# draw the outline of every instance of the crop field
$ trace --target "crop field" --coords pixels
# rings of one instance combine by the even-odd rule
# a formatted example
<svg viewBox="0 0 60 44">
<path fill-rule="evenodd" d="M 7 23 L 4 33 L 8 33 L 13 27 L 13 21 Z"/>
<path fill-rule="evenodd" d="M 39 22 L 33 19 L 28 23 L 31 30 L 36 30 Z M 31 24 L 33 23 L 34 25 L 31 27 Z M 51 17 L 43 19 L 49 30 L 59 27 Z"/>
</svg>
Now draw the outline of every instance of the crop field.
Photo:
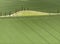
<svg viewBox="0 0 60 44">
<path fill-rule="evenodd" d="M 56 15 L 54 16 L 37 16 L 33 17 L 35 16 L 29 17 L 0 17 L 0 44 L 60 44 L 60 15 Z"/>
<path fill-rule="evenodd" d="M 44 12 L 58 12 L 56 11 L 60 12 L 59 9 L 60 11 L 60 0 L 0 0 L 0 16 L 2 14 L 3 15 L 7 14 L 8 16 L 9 12 L 14 13 L 17 11 L 26 10 L 32 10 Z"/>
<path fill-rule="evenodd" d="M 60 44 L 60 0 L 0 0 L 0 44 Z"/>
</svg>

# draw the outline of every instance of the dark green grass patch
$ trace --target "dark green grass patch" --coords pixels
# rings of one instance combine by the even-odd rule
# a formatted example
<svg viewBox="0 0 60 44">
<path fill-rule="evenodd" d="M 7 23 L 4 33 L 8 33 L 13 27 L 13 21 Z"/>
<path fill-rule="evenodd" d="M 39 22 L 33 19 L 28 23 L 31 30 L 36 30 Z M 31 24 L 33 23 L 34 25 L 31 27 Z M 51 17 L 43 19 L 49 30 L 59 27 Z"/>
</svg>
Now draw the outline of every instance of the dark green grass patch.
<svg viewBox="0 0 60 44">
<path fill-rule="evenodd" d="M 44 12 L 60 12 L 60 0 L 28 0 L 26 1 L 22 0 L 24 1 L 20 0 L 0 0 L 0 14 L 5 15 L 5 14 L 8 15 L 11 11 L 11 14 L 17 12 L 17 11 L 26 10 L 27 9 L 28 10 L 32 10 Z"/>
</svg>

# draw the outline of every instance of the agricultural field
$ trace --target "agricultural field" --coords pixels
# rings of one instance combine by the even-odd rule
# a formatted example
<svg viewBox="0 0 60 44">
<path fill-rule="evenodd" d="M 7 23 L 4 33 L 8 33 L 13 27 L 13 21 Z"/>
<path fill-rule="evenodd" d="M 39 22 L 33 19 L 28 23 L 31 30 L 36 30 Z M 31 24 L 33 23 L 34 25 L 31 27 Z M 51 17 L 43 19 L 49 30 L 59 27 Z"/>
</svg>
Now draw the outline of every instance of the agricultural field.
<svg viewBox="0 0 60 44">
<path fill-rule="evenodd" d="M 10 12 L 11 14 L 17 12 L 15 11 L 27 10 L 31 10 L 35 11 L 46 12 L 51 13 L 52 12 L 57 13 L 55 12 L 60 12 L 59 9 L 60 11 L 60 0 L 0 0 L 0 16 L 1 14 L 4 15 L 8 15 Z"/>
<path fill-rule="evenodd" d="M 0 17 L 0 44 L 60 44 L 60 15 L 54 15 L 56 16 L 52 15 L 54 16 L 50 15 L 52 16 L 37 16 L 33 17 L 35 16 L 31 16 L 27 17 L 29 16 L 25 17 L 20 16 L 22 17 Z"/>
<path fill-rule="evenodd" d="M 60 0 L 0 0 L 0 44 L 60 44 Z"/>
</svg>

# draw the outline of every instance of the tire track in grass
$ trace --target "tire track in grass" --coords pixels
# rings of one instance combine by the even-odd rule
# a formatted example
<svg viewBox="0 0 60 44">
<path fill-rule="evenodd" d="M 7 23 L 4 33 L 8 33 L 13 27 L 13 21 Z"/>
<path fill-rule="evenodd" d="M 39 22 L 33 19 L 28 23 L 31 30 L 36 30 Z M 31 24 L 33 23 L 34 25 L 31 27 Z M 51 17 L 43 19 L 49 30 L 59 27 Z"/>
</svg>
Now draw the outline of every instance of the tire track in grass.
<svg viewBox="0 0 60 44">
<path fill-rule="evenodd" d="M 53 41 L 58 42 L 60 41 L 57 40 L 60 40 L 56 38 L 56 37 L 52 35 L 52 34 L 43 27 L 42 27 L 45 31 L 49 33 L 53 38 L 54 39 L 54 37 L 55 37 L 55 40 L 53 40 Z M 41 25 L 37 24 L 35 25 L 37 25 L 41 27 Z M 45 24 L 44 26 L 46 26 Z M 51 41 L 51 42 L 52 42 L 52 41 Z"/>
<path fill-rule="evenodd" d="M 43 44 L 44 39 L 42 42 Z M 34 30 L 33 32 L 35 32 L 37 34 Z M 30 27 L 30 29 L 31 29 L 31 28 Z M 36 38 L 35 37 L 35 39 L 36 39 Z M 34 39 L 34 41 L 35 41 L 35 40 Z M 37 41 L 36 42 L 37 44 Z M 40 43 L 41 43 L 41 42 L 40 41 Z M 44 43 L 45 43 L 45 42 L 44 41 Z"/>
<path fill-rule="evenodd" d="M 26 28 L 24 31 L 25 33 L 26 38 L 28 36 L 26 34 L 28 33 L 25 32 L 27 28 L 26 27 L 22 25 L 22 26 Z M 28 29 L 29 29 L 29 28 L 28 27 Z M 31 41 L 32 41 L 32 40 L 31 39 Z"/>
<path fill-rule="evenodd" d="M 54 19 L 52 22 L 51 21 L 48 21 L 47 24 L 50 25 L 51 27 L 54 28 L 54 30 L 56 30 L 56 32 L 60 33 L 60 30 L 59 29 L 60 29 L 59 25 L 60 26 L 60 24 L 59 24 L 60 22 Z M 49 24 L 49 22 L 52 24 Z M 59 22 L 59 23 L 58 23 Z M 58 28 L 57 27 L 58 27 Z"/>
<path fill-rule="evenodd" d="M 55 32 L 53 35 L 54 37 L 60 41 L 60 33 L 58 31 L 57 32 L 55 28 L 50 25 L 51 23 L 49 21 L 49 23 L 45 21 L 42 22 L 45 22 L 46 25 L 52 28 L 53 32 Z"/>
<path fill-rule="evenodd" d="M 25 34 L 23 30 L 26 30 L 23 25 L 23 23 L 22 23 L 18 20 L 13 22 L 15 26 L 13 27 L 16 27 L 16 32 L 18 28 L 18 33 L 20 31 L 21 33 L 25 38 L 25 41 L 23 38 L 24 44 L 28 44 L 24 42 L 28 42 L 29 44 L 34 44 L 30 38 L 26 35 L 26 32 Z M 18 24 L 18 22 L 19 22 L 19 23 Z M 18 27 L 18 25 L 19 25 L 19 26 Z M 21 27 L 20 28 L 20 26 L 21 26 Z M 21 29 L 22 30 L 20 30 L 20 29 Z M 31 43 L 31 42 L 32 42 L 33 43 Z"/>
<path fill-rule="evenodd" d="M 29 29 L 29 27 L 26 26 L 25 24 L 22 22 L 25 26 L 24 27 L 28 30 L 28 29 L 31 30 L 31 29 Z M 36 32 L 30 31 L 33 32 L 32 34 Z M 32 40 L 36 41 L 32 38 Z M 31 37 L 34 37 L 35 35 Z M 41 42 L 44 42 L 40 40 Z M 26 33 L 27 35 L 28 33 Z M 40 37 L 39 39 L 41 39 Z M 29 36 L 30 36 L 30 33 Z M 25 32 L 25 31 L 24 31 Z M 28 36 L 28 35 L 27 36 Z M 31 38 L 30 38 L 31 39 Z M 35 38 L 36 39 L 36 38 Z M 36 44 L 36 43 L 35 44 Z"/>
<path fill-rule="evenodd" d="M 36 41 L 35 44 L 38 44 L 39 42 L 38 41 L 41 41 L 41 40 L 37 39 L 34 37 L 36 40 L 32 39 L 33 40 Z M 35 31 L 33 31 L 36 34 L 36 32 Z M 42 41 L 42 44 L 43 44 L 43 41 Z M 42 38 L 39 37 L 40 39 Z M 24 24 L 26 25 L 25 23 Z M 45 41 L 44 41 L 45 44 Z M 27 28 L 27 26 L 26 27 Z M 38 38 L 38 36 L 37 37 Z M 41 42 L 40 43 L 41 44 Z M 28 28 L 29 28 L 29 27 Z M 31 28 L 30 28 L 31 29 Z M 33 34 L 33 33 L 32 33 Z M 38 41 L 37 41 L 38 40 Z M 37 42 L 38 42 L 38 43 Z"/>
<path fill-rule="evenodd" d="M 12 25 L 16 25 L 13 27 L 16 27 L 16 31 L 23 35 L 21 38 L 23 43 L 23 44 L 27 44 L 25 42 L 29 41 L 30 40 L 26 39 L 26 37 L 24 33 L 22 32 L 23 31 L 18 29 L 23 29 L 17 25 L 19 25 L 16 21 L 12 23 L 15 23 Z M 18 30 L 20 31 L 17 31 Z"/>
<path fill-rule="evenodd" d="M 33 24 L 33 26 L 36 25 L 36 27 L 41 28 L 41 29 L 39 29 L 39 31 L 43 30 L 43 32 L 40 33 L 44 34 L 43 36 L 48 40 L 49 43 L 51 43 L 53 41 L 54 42 L 54 39 L 56 41 L 56 39 L 54 38 L 51 35 L 50 36 L 48 32 L 45 31 L 42 27 L 37 25 L 36 22 L 38 22 L 38 21 L 33 21 L 33 22 L 31 22 Z M 40 24 L 42 24 L 41 22 Z M 34 23 L 34 24 L 33 24 Z"/>
<path fill-rule="evenodd" d="M 57 39 L 57 37 L 56 37 L 50 31 L 54 30 L 45 23 L 44 23 L 44 21 L 42 21 L 43 24 L 42 25 L 40 25 L 40 23 L 38 23 L 36 21 L 37 25 L 41 26 L 42 28 L 45 29 L 45 31 L 47 31 L 49 34 L 56 38 L 55 39 L 57 39 L 59 41 L 59 39 Z M 49 30 L 46 30 L 47 28 L 45 28 L 45 26 L 48 26 L 49 28 L 48 29 L 51 28 L 50 31 Z M 45 24 L 45 25 L 44 24 Z M 52 29 L 52 30 L 51 29 Z"/>
<path fill-rule="evenodd" d="M 47 23 L 51 22 L 50 23 L 52 24 L 48 24 L 53 28 L 59 33 L 60 33 L 60 23 L 59 25 L 60 21 L 58 19 L 54 19 L 53 22 L 49 21 Z"/>
<path fill-rule="evenodd" d="M 28 27 L 39 36 L 40 39 L 40 36 L 43 40 L 44 41 L 46 42 L 43 44 L 47 43 L 45 44 L 49 44 L 49 42 L 47 42 L 47 40 L 40 34 L 35 30 L 34 31 L 35 26 L 34 28 L 30 27 L 33 25 L 30 23 L 32 25 L 29 25 L 29 23 L 24 21 L 23 22 L 26 26 L 27 24 L 27 28 Z M 30 21 L 31 21 L 31 20 L 30 19 Z"/>
<path fill-rule="evenodd" d="M 40 34 L 42 34 L 42 36 L 45 36 L 43 34 L 47 35 L 47 32 L 46 31 L 41 32 L 42 30 L 41 30 L 42 28 L 38 26 L 36 24 L 34 24 L 34 21 L 33 22 L 30 22 L 30 24 L 29 25 L 32 25 L 32 26 L 34 28 L 33 26 L 36 26 L 35 29 L 40 29 L 40 31 L 41 33 Z M 47 39 L 48 42 L 52 42 L 53 40 L 51 40 L 49 41 L 49 39 L 54 39 L 51 35 L 48 35 L 50 38 Z M 44 37 L 44 38 L 47 38 L 47 37 Z M 57 40 L 55 39 L 55 41 Z M 39 34 L 39 31 L 38 31 Z M 42 33 L 45 32 L 45 33 Z M 38 27 L 38 28 L 37 28 Z M 37 30 L 36 30 L 37 31 Z M 46 34 L 45 33 L 46 33 Z"/>
<path fill-rule="evenodd" d="M 25 42 L 29 41 L 29 40 L 25 38 L 27 38 L 26 35 L 21 31 L 23 30 L 19 30 L 24 28 L 18 26 L 21 26 L 19 25 L 21 22 L 18 24 L 19 21 L 16 22 L 16 20 L 14 21 L 12 21 L 15 28 L 17 32 L 18 32 L 23 35 L 23 39 L 22 40 L 23 44 L 27 44 Z M 20 31 L 17 31 L 18 30 Z M 24 37 L 24 35 L 25 35 L 25 36 Z M 22 38 L 22 37 L 21 36 L 21 38 Z M 24 39 L 25 39 L 25 40 L 24 41 Z"/>
</svg>

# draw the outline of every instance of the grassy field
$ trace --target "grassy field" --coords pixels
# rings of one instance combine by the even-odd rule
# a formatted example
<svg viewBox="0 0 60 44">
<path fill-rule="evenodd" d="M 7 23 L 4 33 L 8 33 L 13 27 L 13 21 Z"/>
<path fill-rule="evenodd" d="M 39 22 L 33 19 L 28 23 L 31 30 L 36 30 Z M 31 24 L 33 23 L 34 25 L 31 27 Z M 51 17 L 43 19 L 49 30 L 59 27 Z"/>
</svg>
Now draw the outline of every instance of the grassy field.
<svg viewBox="0 0 60 44">
<path fill-rule="evenodd" d="M 34 16 L 30 17 L 2 17 L 4 18 L 0 17 L 0 44 L 60 44 L 60 16 L 58 15 L 54 15 L 56 16 L 38 16 L 32 17 Z"/>
<path fill-rule="evenodd" d="M 46 14 L 44 17 L 42 14 L 45 13 L 43 14 L 48 13 L 57 13 L 55 12 L 59 13 L 60 11 L 59 12 L 60 8 L 60 0 L 0 0 L 0 44 L 60 44 L 60 13 L 59 15 L 55 15 L 54 17 L 54 15 L 50 15 Z M 22 12 L 25 14 L 22 14 L 18 13 L 20 11 L 22 13 L 21 11 L 24 10 L 39 11 L 36 13 L 37 12 L 33 13 L 32 14 L 32 11 L 30 15 L 33 14 L 31 15 L 35 14 L 33 15 L 39 14 L 37 15 L 41 14 L 42 16 L 29 16 L 29 15 L 30 12 L 27 13 L 28 12 Z M 7 15 L 14 14 L 17 12 L 18 16 L 19 15 L 28 15 L 25 17 L 23 16 L 19 17 L 21 16 L 16 17 L 12 16 L 13 17 L 6 17 L 3 15 Z M 40 12 L 42 13 L 37 13 Z"/>
<path fill-rule="evenodd" d="M 12 14 L 13 13 L 16 11 L 19 11 L 24 9 L 25 11 L 25 9 L 37 11 L 46 12 L 56 12 L 60 10 L 60 0 L 0 0 L 0 14 L 4 14 L 2 15 L 7 14 L 9 14 L 10 10 Z"/>
</svg>

